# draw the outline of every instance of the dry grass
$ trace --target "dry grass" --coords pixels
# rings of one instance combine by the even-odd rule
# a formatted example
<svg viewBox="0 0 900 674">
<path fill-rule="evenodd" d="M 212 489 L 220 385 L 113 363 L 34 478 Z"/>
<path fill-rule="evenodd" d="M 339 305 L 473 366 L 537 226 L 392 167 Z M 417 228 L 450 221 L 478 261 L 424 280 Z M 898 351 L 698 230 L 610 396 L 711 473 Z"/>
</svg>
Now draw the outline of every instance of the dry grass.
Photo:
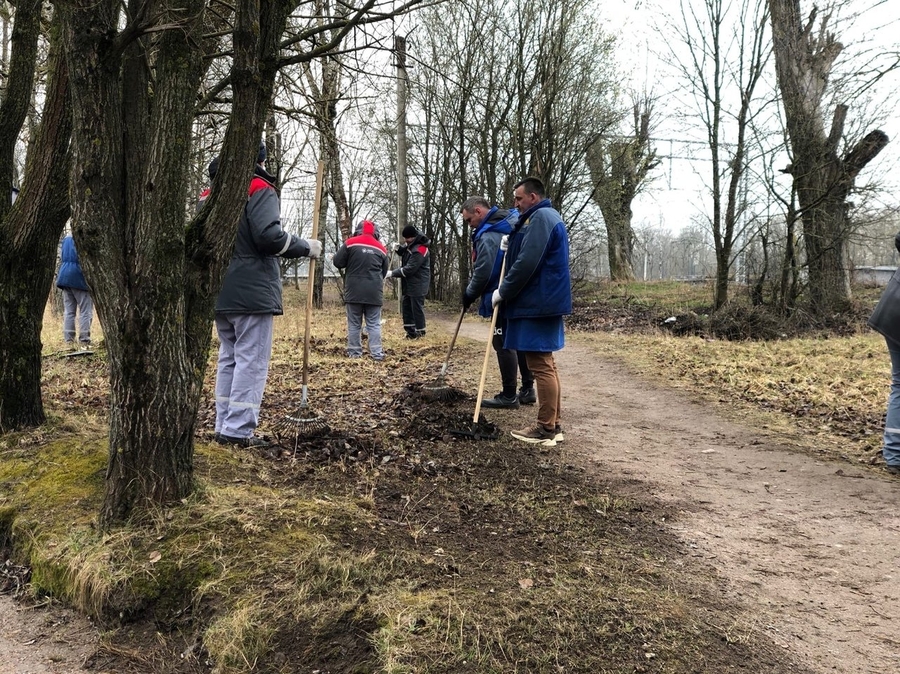
<svg viewBox="0 0 900 674">
<path fill-rule="evenodd" d="M 102 349 L 94 359 L 45 359 L 46 391 L 54 423 L 37 433 L 7 436 L 0 447 L 0 507 L 19 558 L 33 566 L 32 590 L 61 596 L 108 624 L 107 650 L 116 672 L 208 672 L 202 661 L 209 656 L 219 673 L 319 671 L 417 673 L 486 672 L 726 672 L 740 662 L 744 672 L 779 673 L 785 666 L 753 627 L 736 623 L 732 609 L 715 598 L 704 574 L 657 522 L 674 515 L 651 501 L 636 503 L 617 494 L 617 484 L 598 482 L 553 452 L 524 451 L 506 436 L 494 442 L 461 441 L 419 434 L 428 414 L 450 410 L 402 405 L 405 384 L 434 378 L 443 363 L 448 337 L 436 331 L 413 343 L 402 339 L 401 323 L 394 307 L 385 312 L 387 362 L 344 359 L 344 315 L 337 305 L 315 313 L 309 400 L 342 434 L 335 445 L 367 448 L 366 456 L 269 455 L 208 444 L 211 395 L 203 402 L 195 457 L 197 489 L 184 503 L 156 511 L 120 530 L 102 534 L 92 526 L 102 487 L 106 387 Z M 276 343 L 264 412 L 267 425 L 298 401 L 303 297 L 290 292 L 287 314 L 276 322 Z M 474 393 L 484 347 L 462 339 L 449 372 L 455 386 Z M 152 627 L 145 643 L 133 643 L 140 631 L 116 626 L 146 620 Z M 470 415 L 472 399 L 452 404 Z M 189 648 L 199 638 L 203 654 Z"/>
</svg>

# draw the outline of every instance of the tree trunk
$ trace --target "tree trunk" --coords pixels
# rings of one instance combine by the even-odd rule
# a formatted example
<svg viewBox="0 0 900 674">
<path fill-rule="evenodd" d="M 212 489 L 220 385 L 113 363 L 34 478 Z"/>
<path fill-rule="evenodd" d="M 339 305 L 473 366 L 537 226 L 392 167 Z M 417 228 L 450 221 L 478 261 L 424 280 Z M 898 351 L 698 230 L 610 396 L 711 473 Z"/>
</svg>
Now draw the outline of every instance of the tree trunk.
<svg viewBox="0 0 900 674">
<path fill-rule="evenodd" d="M 68 76 L 60 50 L 58 23 L 54 20 L 52 24 L 46 95 L 39 131 L 28 155 L 22 189 L 13 207 L 9 209 L 10 191 L 2 195 L 0 211 L 0 433 L 14 429 L 41 425 L 45 419 L 41 393 L 41 334 L 43 315 L 54 274 L 57 245 L 69 212 L 67 185 L 68 166 L 67 153 L 71 129 L 68 101 Z M 24 121 L 24 111 L 19 114 L 6 104 L 12 99 L 30 100 L 34 69 L 41 3 L 19 3 L 17 7 L 13 60 L 4 104 L 0 112 L 0 145 L 13 147 L 5 141 L 14 137 Z M 3 173 L 11 177 L 12 153 L 3 148 L 0 164 L 6 169 Z"/>
<path fill-rule="evenodd" d="M 799 0 L 769 0 L 773 33 L 773 43 L 779 87 L 782 96 L 793 161 L 785 171 L 793 176 L 804 234 L 808 264 L 810 305 L 814 315 L 827 318 L 846 309 L 850 299 L 850 276 L 847 258 L 848 242 L 852 229 L 848 216 L 847 200 L 859 171 L 881 151 L 889 140 L 882 131 L 872 131 L 841 158 L 837 147 L 842 137 L 847 107 L 839 104 L 834 113 L 830 132 L 826 134 L 822 106 L 831 69 L 842 47 L 833 34 L 827 31 L 827 15 L 822 21 L 816 34 L 817 8 L 812 10 L 805 24 L 801 20 Z"/>
<path fill-rule="evenodd" d="M 103 327 L 109 356 L 111 391 L 109 458 L 100 522 L 103 527 L 126 520 L 138 508 L 175 502 L 190 493 L 196 412 L 207 360 L 214 303 L 232 251 L 237 225 L 244 202 L 276 70 L 277 42 L 282 33 L 287 9 L 276 3 L 241 0 L 235 9 L 231 79 L 233 102 L 218 173 L 208 202 L 191 222 L 186 217 L 187 182 L 179 178 L 188 172 L 194 107 L 204 62 L 203 2 L 188 0 L 179 8 L 187 19 L 177 29 L 141 34 L 136 25 L 146 18 L 139 15 L 119 33 L 121 4 L 114 0 L 60 0 L 72 87 L 75 160 L 72 189 L 75 238 Z"/>
</svg>

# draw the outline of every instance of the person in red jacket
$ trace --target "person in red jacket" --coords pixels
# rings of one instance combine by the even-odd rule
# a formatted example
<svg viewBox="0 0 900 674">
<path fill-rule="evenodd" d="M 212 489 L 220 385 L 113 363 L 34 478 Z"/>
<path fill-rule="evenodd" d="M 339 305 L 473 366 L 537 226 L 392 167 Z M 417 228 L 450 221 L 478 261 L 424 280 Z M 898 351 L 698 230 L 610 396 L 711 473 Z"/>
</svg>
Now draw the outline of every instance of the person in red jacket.
<svg viewBox="0 0 900 674">
<path fill-rule="evenodd" d="M 370 356 L 378 362 L 384 359 L 381 334 L 381 311 L 383 303 L 383 280 L 390 266 L 387 251 L 380 239 L 380 234 L 375 223 L 369 220 L 363 220 L 357 226 L 352 237 L 344 242 L 333 257 L 333 263 L 336 268 L 345 270 L 343 298 L 346 309 L 348 325 L 348 356 L 353 359 L 362 357 L 361 331 L 363 319 L 365 319 Z"/>
<path fill-rule="evenodd" d="M 260 407 L 267 377 L 272 345 L 274 316 L 283 314 L 281 274 L 278 258 L 320 257 L 323 245 L 317 240 L 305 240 L 287 232 L 281 227 L 279 199 L 274 186 L 274 178 L 265 171 L 266 147 L 261 143 L 254 175 L 249 184 L 247 201 L 240 219 L 233 252 L 215 307 L 215 324 L 220 343 L 215 386 L 216 405 L 215 438 L 217 442 L 245 447 L 266 446 L 269 442 L 253 434 L 259 423 Z M 209 166 L 210 179 L 214 181 L 218 166 L 218 157 Z M 201 206 L 211 191 L 207 190 L 200 196 Z"/>
</svg>

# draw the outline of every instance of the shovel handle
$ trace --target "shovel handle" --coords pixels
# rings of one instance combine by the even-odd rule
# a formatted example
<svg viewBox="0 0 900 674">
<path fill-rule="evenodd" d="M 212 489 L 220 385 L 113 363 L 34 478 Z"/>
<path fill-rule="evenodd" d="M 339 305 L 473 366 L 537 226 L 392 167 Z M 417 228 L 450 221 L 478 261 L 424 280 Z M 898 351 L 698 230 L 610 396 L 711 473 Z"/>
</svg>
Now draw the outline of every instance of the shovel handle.
<svg viewBox="0 0 900 674">
<path fill-rule="evenodd" d="M 499 311 L 499 303 L 493 307 L 490 327 L 485 352 L 474 414 L 473 417 L 473 423 L 478 423 L 479 416 L 482 403 L 488 363 L 490 353 L 492 346 L 492 341 Z M 504 253 L 500 271 L 498 286 L 503 280 L 505 274 L 506 262 L 506 254 Z"/>
</svg>

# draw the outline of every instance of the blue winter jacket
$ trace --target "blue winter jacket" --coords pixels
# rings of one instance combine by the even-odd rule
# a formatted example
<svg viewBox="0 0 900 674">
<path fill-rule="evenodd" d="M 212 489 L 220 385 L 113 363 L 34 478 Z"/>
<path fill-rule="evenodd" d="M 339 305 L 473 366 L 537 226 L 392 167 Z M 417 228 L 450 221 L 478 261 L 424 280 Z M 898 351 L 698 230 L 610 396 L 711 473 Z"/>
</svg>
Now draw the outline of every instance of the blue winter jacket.
<svg viewBox="0 0 900 674">
<path fill-rule="evenodd" d="M 89 290 L 87 285 L 80 265 L 78 256 L 72 236 L 66 236 L 63 241 L 61 252 L 61 262 L 56 283 L 57 287 L 64 288 L 69 288 L 87 291 Z"/>
<path fill-rule="evenodd" d="M 482 297 L 477 310 L 480 316 L 488 318 L 492 315 L 491 295 L 498 286 L 503 254 L 500 250 L 500 242 L 503 235 L 510 234 L 518 220 L 518 209 L 506 210 L 493 206 L 472 235 L 473 249 L 473 274 L 466 288 L 466 294 L 471 298 Z"/>
<path fill-rule="evenodd" d="M 569 246 L 567 232 L 560 214 L 552 207 L 549 199 L 545 199 L 523 213 L 510 236 L 505 277 L 499 288 L 500 294 L 504 301 L 505 317 L 511 319 L 555 317 L 570 314 L 572 310 L 572 301 L 569 265 Z"/>
</svg>

